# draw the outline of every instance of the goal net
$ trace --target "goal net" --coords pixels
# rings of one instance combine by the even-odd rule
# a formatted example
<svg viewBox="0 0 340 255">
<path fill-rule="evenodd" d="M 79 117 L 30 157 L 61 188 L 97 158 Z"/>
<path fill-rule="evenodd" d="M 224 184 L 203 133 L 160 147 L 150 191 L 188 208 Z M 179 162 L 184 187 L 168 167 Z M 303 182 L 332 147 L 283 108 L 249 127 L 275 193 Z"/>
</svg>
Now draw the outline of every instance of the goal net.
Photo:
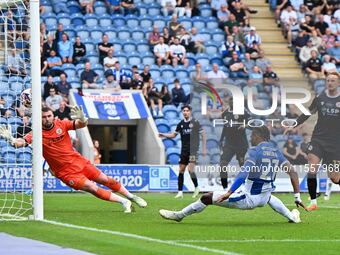
<svg viewBox="0 0 340 255">
<path fill-rule="evenodd" d="M 7 0 L 9 1 L 0 1 L 0 98 L 0 125 L 10 127 L 14 138 L 21 138 L 31 131 L 31 126 L 33 114 L 29 100 L 32 96 L 31 91 L 31 79 L 33 72 L 31 61 L 30 37 L 32 36 L 30 29 L 30 10 L 29 1 Z M 27 146 L 22 148 L 15 148 L 0 136 L 0 220 L 25 220 L 30 218 L 34 218 L 33 194 L 34 188 L 32 165 L 33 151 L 31 146 Z M 39 54 L 34 57 L 39 58 Z"/>
</svg>

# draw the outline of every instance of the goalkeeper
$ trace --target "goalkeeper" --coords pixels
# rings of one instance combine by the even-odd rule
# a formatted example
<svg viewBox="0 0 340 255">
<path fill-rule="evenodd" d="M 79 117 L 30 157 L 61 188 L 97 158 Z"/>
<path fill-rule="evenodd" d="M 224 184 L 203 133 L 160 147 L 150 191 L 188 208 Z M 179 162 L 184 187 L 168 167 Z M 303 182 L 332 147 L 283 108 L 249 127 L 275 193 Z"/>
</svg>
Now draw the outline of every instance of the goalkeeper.
<svg viewBox="0 0 340 255">
<path fill-rule="evenodd" d="M 124 186 L 112 178 L 107 176 L 98 169 L 86 159 L 73 149 L 68 131 L 82 128 L 87 126 L 88 121 L 83 112 L 81 107 L 75 106 L 71 109 L 71 115 L 72 121 L 68 120 L 59 120 L 55 119 L 52 110 L 46 107 L 42 107 L 42 125 L 43 155 L 50 167 L 52 172 L 55 176 L 73 189 L 86 191 L 101 199 L 112 202 L 117 202 L 122 204 L 125 213 L 130 213 L 132 204 L 131 201 L 136 203 L 141 207 L 147 206 L 146 201 L 139 197 L 130 193 Z M 28 133 L 24 138 L 13 138 L 10 127 L 2 126 L 0 128 L 0 135 L 8 141 L 12 146 L 19 147 L 23 147 L 32 142 L 32 132 Z M 111 191 L 99 187 L 97 183 L 108 187 Z M 117 192 L 125 197 L 116 195 L 112 192 Z"/>
</svg>

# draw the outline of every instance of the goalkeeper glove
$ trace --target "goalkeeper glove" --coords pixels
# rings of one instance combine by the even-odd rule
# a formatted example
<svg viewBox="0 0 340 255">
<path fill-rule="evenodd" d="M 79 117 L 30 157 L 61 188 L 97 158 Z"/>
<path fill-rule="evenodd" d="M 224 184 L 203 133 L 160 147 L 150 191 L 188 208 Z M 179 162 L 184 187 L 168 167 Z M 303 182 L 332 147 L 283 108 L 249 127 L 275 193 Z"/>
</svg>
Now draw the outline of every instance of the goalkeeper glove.
<svg viewBox="0 0 340 255">
<path fill-rule="evenodd" d="M 80 107 L 76 106 L 75 106 L 71 108 L 71 112 L 70 117 L 74 120 L 78 119 L 82 122 L 85 123 L 89 120 L 85 117 L 83 110 L 81 106 Z"/>
<path fill-rule="evenodd" d="M 1 125 L 0 128 L 0 136 L 2 137 L 13 146 L 15 145 L 16 139 L 12 136 L 11 127 L 11 126 L 6 127 L 5 125 Z"/>
<path fill-rule="evenodd" d="M 296 206 L 299 207 L 299 206 L 303 208 L 307 211 L 307 208 L 303 203 L 300 196 L 300 193 L 294 193 L 295 201 Z"/>
</svg>

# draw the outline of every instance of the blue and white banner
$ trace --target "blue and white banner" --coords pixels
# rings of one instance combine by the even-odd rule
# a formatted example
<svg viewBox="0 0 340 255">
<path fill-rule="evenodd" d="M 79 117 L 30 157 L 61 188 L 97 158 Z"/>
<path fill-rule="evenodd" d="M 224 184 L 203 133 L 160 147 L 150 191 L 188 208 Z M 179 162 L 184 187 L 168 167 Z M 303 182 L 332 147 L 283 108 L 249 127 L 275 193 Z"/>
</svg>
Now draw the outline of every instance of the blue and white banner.
<svg viewBox="0 0 340 255">
<path fill-rule="evenodd" d="M 82 106 L 86 117 L 93 119 L 120 119 L 125 120 L 140 119 L 149 118 L 148 112 L 146 108 L 142 94 L 138 92 L 131 92 L 109 93 L 101 92 L 103 93 L 90 93 L 83 91 L 84 96 L 80 96 L 77 92 L 73 92 L 76 102 L 78 105 Z"/>
</svg>

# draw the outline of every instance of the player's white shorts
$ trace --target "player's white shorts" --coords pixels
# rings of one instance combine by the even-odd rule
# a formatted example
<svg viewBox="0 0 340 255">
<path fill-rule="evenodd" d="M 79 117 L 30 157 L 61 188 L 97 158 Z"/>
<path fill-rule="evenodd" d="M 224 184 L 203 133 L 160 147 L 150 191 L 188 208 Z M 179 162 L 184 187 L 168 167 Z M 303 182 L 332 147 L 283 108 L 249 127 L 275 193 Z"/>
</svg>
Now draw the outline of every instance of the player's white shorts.
<svg viewBox="0 0 340 255">
<path fill-rule="evenodd" d="M 252 195 L 241 190 L 241 191 L 233 193 L 228 199 L 220 203 L 216 202 L 218 198 L 226 193 L 225 191 L 217 191 L 213 192 L 213 204 L 219 206 L 238 209 L 247 210 L 253 209 L 257 207 L 261 207 L 265 206 L 268 202 L 270 198 L 271 194 L 271 192 L 266 192 L 256 195 Z"/>
</svg>

